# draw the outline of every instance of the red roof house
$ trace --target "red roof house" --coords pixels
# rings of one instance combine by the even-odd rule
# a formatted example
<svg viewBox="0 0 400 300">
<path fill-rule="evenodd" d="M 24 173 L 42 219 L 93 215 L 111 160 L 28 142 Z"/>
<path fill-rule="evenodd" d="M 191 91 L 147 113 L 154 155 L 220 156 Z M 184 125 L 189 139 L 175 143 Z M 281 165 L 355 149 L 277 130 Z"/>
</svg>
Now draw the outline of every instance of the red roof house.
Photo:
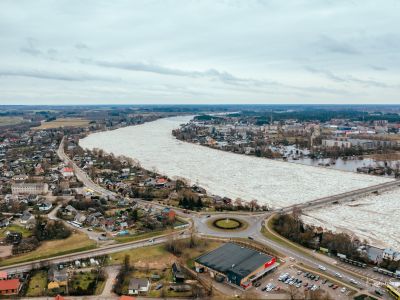
<svg viewBox="0 0 400 300">
<path fill-rule="evenodd" d="M 22 285 L 19 280 L 20 279 L 10 279 L 8 280 L 0 280 L 0 295 L 17 295 L 19 292 L 22 286 Z"/>
<path fill-rule="evenodd" d="M 136 298 L 131 296 L 126 296 L 124 295 L 120 297 L 119 300 L 136 300 Z"/>
</svg>

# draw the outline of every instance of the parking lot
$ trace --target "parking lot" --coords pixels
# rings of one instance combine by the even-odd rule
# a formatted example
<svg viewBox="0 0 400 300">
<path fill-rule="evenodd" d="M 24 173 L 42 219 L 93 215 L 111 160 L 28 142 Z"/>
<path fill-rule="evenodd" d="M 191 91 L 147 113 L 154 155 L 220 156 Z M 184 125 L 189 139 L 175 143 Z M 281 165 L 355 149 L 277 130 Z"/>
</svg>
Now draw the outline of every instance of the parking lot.
<svg viewBox="0 0 400 300">
<path fill-rule="evenodd" d="M 289 299 L 291 294 L 296 298 L 306 294 L 318 293 L 327 293 L 334 299 L 351 299 L 350 295 L 351 291 L 344 287 L 332 282 L 325 278 L 313 273 L 305 272 L 297 268 L 293 265 L 289 265 L 285 264 L 277 269 L 274 273 L 268 275 L 257 283 L 253 288 L 252 291 L 257 293 L 260 298 L 272 299 L 279 294 L 287 294 Z"/>
</svg>

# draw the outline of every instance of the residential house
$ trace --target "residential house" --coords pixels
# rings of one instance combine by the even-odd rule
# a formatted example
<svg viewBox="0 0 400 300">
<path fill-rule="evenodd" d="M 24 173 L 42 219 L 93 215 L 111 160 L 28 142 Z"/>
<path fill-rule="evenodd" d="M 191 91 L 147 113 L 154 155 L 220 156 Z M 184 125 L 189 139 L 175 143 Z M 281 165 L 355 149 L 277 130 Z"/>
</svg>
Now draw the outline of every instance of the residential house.
<svg viewBox="0 0 400 300">
<path fill-rule="evenodd" d="M 38 195 L 30 194 L 32 195 L 28 195 L 27 199 L 28 203 L 33 204 L 34 204 L 38 202 L 40 198 L 39 195 Z"/>
<path fill-rule="evenodd" d="M 20 218 L 20 223 L 25 225 L 26 224 L 30 221 L 30 220 L 35 219 L 34 215 L 33 215 L 28 211 L 26 209 L 26 212 L 25 210 Z"/>
<path fill-rule="evenodd" d="M 146 278 L 132 278 L 129 282 L 128 290 L 128 294 L 133 295 L 137 295 L 140 293 L 145 293 L 149 291 L 150 285 L 150 281 Z"/>
<path fill-rule="evenodd" d="M 100 220 L 104 218 L 101 212 L 95 212 L 87 216 L 86 223 L 92 226 L 97 226 L 100 222 Z"/>
<path fill-rule="evenodd" d="M 51 266 L 48 272 L 48 280 L 49 284 L 48 285 L 48 289 L 52 289 L 57 288 L 61 286 L 66 286 L 68 281 L 68 273 L 66 269 L 58 270 L 58 269 L 56 265 L 52 265 L 54 266 Z"/>
<path fill-rule="evenodd" d="M 74 176 L 74 173 L 72 168 L 68 167 L 64 167 L 61 171 L 62 176 L 65 177 L 65 178 Z"/>
<path fill-rule="evenodd" d="M 158 187 L 164 187 L 168 181 L 166 178 L 159 178 L 155 180 L 155 186 Z"/>
<path fill-rule="evenodd" d="M 184 282 L 185 278 L 185 276 L 183 272 L 182 271 L 181 267 L 175 262 L 172 264 L 172 268 L 173 278 L 174 282 L 179 283 L 180 283 Z"/>
<path fill-rule="evenodd" d="M 128 223 L 126 222 L 120 222 L 118 226 L 119 231 L 120 230 L 123 230 L 128 228 Z"/>
<path fill-rule="evenodd" d="M 387 248 L 385 249 L 384 250 L 382 256 L 383 259 L 394 261 L 399 261 L 400 259 L 400 252 L 398 252 L 392 249 L 388 248 Z"/>
<path fill-rule="evenodd" d="M 67 180 L 61 180 L 59 184 L 59 186 L 61 190 L 65 190 L 70 188 L 70 182 Z"/>
<path fill-rule="evenodd" d="M 35 175 L 40 175 L 44 173 L 45 172 L 41 164 L 37 164 L 35 167 Z"/>
<path fill-rule="evenodd" d="M 0 228 L 9 226 L 10 223 L 8 218 L 7 217 L 3 217 L 1 218 L 0 219 Z"/>
<path fill-rule="evenodd" d="M 0 295 L 18 295 L 21 289 L 22 285 L 19 279 L 8 279 L 6 280 L 0 280 Z"/>
<path fill-rule="evenodd" d="M 176 213 L 175 211 L 169 208 L 164 208 L 161 212 L 161 218 L 159 218 L 163 221 L 166 221 L 170 223 L 173 223 L 175 221 Z"/>
<path fill-rule="evenodd" d="M 15 182 L 25 182 L 28 178 L 28 176 L 24 174 L 19 174 L 21 175 L 16 175 L 12 177 L 12 180 Z"/>
<path fill-rule="evenodd" d="M 116 228 L 115 220 L 111 218 L 108 218 L 104 220 L 103 224 L 103 228 L 108 231 L 114 231 Z"/>
<path fill-rule="evenodd" d="M 78 222 L 83 224 L 86 220 L 87 219 L 85 215 L 81 213 L 77 213 L 75 216 L 74 221 Z"/>
<path fill-rule="evenodd" d="M 67 205 L 64 209 L 64 214 L 72 216 L 73 215 L 77 214 L 77 210 L 72 206 L 71 205 Z"/>
<path fill-rule="evenodd" d="M 129 296 L 124 295 L 120 296 L 119 300 L 136 300 L 136 298 Z"/>
<path fill-rule="evenodd" d="M 40 212 L 41 211 L 49 211 L 52 207 L 52 203 L 48 201 L 44 201 L 42 202 L 37 205 Z"/>
</svg>

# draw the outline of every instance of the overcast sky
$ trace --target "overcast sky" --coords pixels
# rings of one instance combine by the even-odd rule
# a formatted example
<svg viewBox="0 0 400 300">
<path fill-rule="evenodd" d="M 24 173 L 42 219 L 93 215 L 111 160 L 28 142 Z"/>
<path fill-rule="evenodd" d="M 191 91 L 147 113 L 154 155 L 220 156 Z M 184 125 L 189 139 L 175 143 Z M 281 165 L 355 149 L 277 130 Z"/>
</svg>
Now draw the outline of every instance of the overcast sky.
<svg viewBox="0 0 400 300">
<path fill-rule="evenodd" d="M 46 1 L 0 0 L 0 104 L 28 104 L 133 103 L 137 104 L 168 103 L 400 103 L 400 0 L 314 0 L 300 1 L 266 0 L 220 1 L 216 0 L 144 1 L 59 0 Z"/>
</svg>

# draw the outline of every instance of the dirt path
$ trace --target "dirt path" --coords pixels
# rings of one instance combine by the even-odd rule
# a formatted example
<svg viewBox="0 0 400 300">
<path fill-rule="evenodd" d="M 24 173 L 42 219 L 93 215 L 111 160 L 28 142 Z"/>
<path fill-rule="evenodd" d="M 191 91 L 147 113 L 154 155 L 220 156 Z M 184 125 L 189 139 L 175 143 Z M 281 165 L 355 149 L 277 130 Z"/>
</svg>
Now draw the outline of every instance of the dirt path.
<svg viewBox="0 0 400 300">
<path fill-rule="evenodd" d="M 107 279 L 103 290 L 101 295 L 99 296 L 104 297 L 113 297 L 117 296 L 112 291 L 114 283 L 120 269 L 120 266 L 110 266 L 105 268 L 105 271 L 107 275 Z"/>
</svg>

